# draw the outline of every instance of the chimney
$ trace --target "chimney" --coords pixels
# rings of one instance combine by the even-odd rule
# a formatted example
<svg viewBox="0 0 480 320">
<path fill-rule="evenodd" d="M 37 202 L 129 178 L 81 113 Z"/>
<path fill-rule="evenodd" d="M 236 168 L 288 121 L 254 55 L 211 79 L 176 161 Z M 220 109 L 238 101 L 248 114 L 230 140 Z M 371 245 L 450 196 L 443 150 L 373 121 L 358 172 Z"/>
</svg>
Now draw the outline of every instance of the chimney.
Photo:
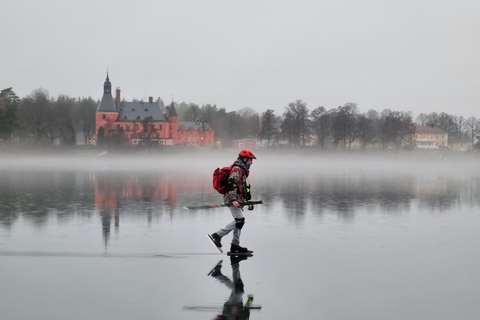
<svg viewBox="0 0 480 320">
<path fill-rule="evenodd" d="M 153 103 L 153 98 L 151 95 L 149 98 L 149 103 Z"/>
<path fill-rule="evenodd" d="M 116 90 L 116 104 L 117 108 L 119 108 L 121 100 L 120 93 L 121 92 L 120 87 L 117 87 Z"/>
</svg>

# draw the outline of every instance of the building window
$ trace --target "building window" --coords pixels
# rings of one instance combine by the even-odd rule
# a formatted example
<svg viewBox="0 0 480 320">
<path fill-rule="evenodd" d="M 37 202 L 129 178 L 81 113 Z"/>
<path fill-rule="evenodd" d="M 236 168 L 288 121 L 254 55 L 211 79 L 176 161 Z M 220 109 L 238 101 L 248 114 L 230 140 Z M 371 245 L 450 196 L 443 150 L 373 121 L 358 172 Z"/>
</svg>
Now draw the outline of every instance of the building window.
<svg viewBox="0 0 480 320">
<path fill-rule="evenodd" d="M 106 119 L 106 114 L 102 114 L 102 119 Z"/>
<path fill-rule="evenodd" d="M 159 130 L 162 130 L 162 125 L 160 123 L 159 128 Z"/>
<path fill-rule="evenodd" d="M 130 127 L 130 126 L 128 123 L 126 126 L 126 131 L 129 131 Z"/>
<path fill-rule="evenodd" d="M 139 124 L 135 124 L 135 129 L 138 130 L 139 130 Z"/>
</svg>

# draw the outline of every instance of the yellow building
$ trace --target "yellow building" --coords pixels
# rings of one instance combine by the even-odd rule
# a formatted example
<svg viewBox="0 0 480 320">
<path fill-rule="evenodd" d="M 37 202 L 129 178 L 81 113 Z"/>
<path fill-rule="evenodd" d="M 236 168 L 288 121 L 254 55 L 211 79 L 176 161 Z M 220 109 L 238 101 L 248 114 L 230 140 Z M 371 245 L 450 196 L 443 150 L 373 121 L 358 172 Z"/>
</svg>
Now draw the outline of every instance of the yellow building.
<svg viewBox="0 0 480 320">
<path fill-rule="evenodd" d="M 419 149 L 438 149 L 442 147 L 446 148 L 448 145 L 448 133 L 444 130 L 438 127 L 434 126 L 415 126 L 414 129 L 414 133 L 413 138 L 415 146 Z"/>
</svg>

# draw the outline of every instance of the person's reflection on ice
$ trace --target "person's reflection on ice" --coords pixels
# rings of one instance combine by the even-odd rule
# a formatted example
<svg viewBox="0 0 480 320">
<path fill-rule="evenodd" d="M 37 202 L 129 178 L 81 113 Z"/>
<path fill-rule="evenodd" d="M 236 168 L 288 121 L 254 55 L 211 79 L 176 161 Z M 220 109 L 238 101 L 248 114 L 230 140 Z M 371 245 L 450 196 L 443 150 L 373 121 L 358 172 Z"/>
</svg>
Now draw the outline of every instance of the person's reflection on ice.
<svg viewBox="0 0 480 320">
<path fill-rule="evenodd" d="M 214 318 L 216 320 L 228 320 L 232 319 L 238 320 L 249 319 L 250 311 L 250 307 L 254 297 L 249 295 L 246 305 L 243 304 L 244 285 L 240 273 L 240 261 L 248 259 L 248 256 L 232 256 L 230 257 L 232 272 L 232 279 L 222 274 L 221 270 L 223 261 L 220 261 L 212 270 L 208 275 L 213 277 L 223 283 L 230 289 L 232 290 L 229 298 L 225 303 L 223 309 L 223 313 Z"/>
</svg>

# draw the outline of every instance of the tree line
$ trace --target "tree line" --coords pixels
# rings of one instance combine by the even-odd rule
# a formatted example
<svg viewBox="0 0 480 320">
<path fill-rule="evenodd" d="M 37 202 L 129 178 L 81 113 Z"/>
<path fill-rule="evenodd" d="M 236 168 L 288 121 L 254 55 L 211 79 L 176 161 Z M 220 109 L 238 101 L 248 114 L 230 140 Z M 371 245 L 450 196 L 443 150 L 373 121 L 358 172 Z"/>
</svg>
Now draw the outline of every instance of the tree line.
<svg viewBox="0 0 480 320">
<path fill-rule="evenodd" d="M 65 146 L 71 146 L 77 144 L 77 137 L 82 134 L 84 144 L 89 144 L 95 134 L 95 112 L 99 102 L 90 97 L 86 98 L 74 98 L 64 95 L 60 95 L 56 99 L 49 96 L 49 92 L 43 89 L 38 89 L 20 100 L 11 87 L 0 91 L 0 138 L 4 144 L 9 144 L 15 142 L 27 144 L 32 142 L 43 145 L 54 144 L 56 141 Z"/>
<path fill-rule="evenodd" d="M 351 148 L 354 143 L 364 149 L 371 145 L 380 148 L 399 148 L 411 146 L 415 125 L 436 126 L 446 131 L 449 135 L 449 141 L 469 141 L 474 145 L 480 134 L 480 119 L 473 117 L 466 118 L 444 113 L 421 114 L 414 120 L 411 112 L 386 109 L 382 111 L 370 110 L 364 113 L 360 113 L 356 103 L 349 103 L 327 110 L 323 105 L 310 110 L 304 101 L 298 100 L 286 104 L 283 114 L 277 116 L 274 110 L 268 109 L 261 114 L 250 108 L 230 112 L 213 104 L 200 105 L 186 102 L 174 103 L 180 121 L 196 121 L 203 116 L 214 131 L 216 139 L 224 145 L 230 145 L 232 141 L 242 139 L 260 140 L 266 147 L 284 146 L 293 147 L 315 147 Z M 20 99 L 10 87 L 0 91 L 0 138 L 3 143 L 38 143 L 48 145 L 56 143 L 65 146 L 72 146 L 78 144 L 91 144 L 95 136 L 95 114 L 99 101 L 92 98 L 73 98 L 62 94 L 55 98 L 51 97 L 46 89 L 38 89 Z M 165 109 L 164 101 L 160 98 L 156 101 Z"/>
<path fill-rule="evenodd" d="M 395 111 L 386 109 L 381 112 L 370 110 L 365 113 L 359 113 L 356 103 L 347 103 L 342 106 L 328 110 L 324 107 L 320 106 L 310 111 L 301 99 L 288 104 L 283 115 L 279 131 L 261 131 L 260 138 L 267 138 L 267 146 L 272 139 L 274 143 L 280 138 L 287 142 L 289 146 L 302 146 L 311 145 L 323 149 L 327 144 L 334 148 L 351 148 L 353 143 L 358 143 L 363 150 L 371 144 L 381 148 L 393 147 L 398 148 L 409 145 L 414 131 L 411 112 Z M 261 128 L 269 128 L 269 124 Z M 312 136 L 317 138 L 312 142 Z"/>
<path fill-rule="evenodd" d="M 372 146 L 379 148 L 413 148 L 413 136 L 415 126 L 436 126 L 446 131 L 451 142 L 458 141 L 469 142 L 475 146 L 480 134 L 480 119 L 433 112 L 429 114 L 421 113 L 415 120 L 410 111 L 402 111 L 386 109 L 379 112 L 372 109 L 364 113 L 358 111 L 357 103 L 346 103 L 342 106 L 330 109 L 320 106 L 310 110 L 302 99 L 287 104 L 282 115 L 276 115 L 274 110 L 268 109 L 262 113 L 258 113 L 249 108 L 227 113 L 224 108 L 219 109 L 215 106 L 209 105 L 201 107 L 192 103 L 188 104 L 184 103 L 179 105 L 181 112 L 185 118 L 194 119 L 200 115 L 207 115 L 218 139 L 232 140 L 248 138 L 261 140 L 265 147 L 283 146 L 294 147 L 317 147 L 321 149 L 327 147 L 350 149 L 354 143 L 362 149 Z"/>
</svg>

